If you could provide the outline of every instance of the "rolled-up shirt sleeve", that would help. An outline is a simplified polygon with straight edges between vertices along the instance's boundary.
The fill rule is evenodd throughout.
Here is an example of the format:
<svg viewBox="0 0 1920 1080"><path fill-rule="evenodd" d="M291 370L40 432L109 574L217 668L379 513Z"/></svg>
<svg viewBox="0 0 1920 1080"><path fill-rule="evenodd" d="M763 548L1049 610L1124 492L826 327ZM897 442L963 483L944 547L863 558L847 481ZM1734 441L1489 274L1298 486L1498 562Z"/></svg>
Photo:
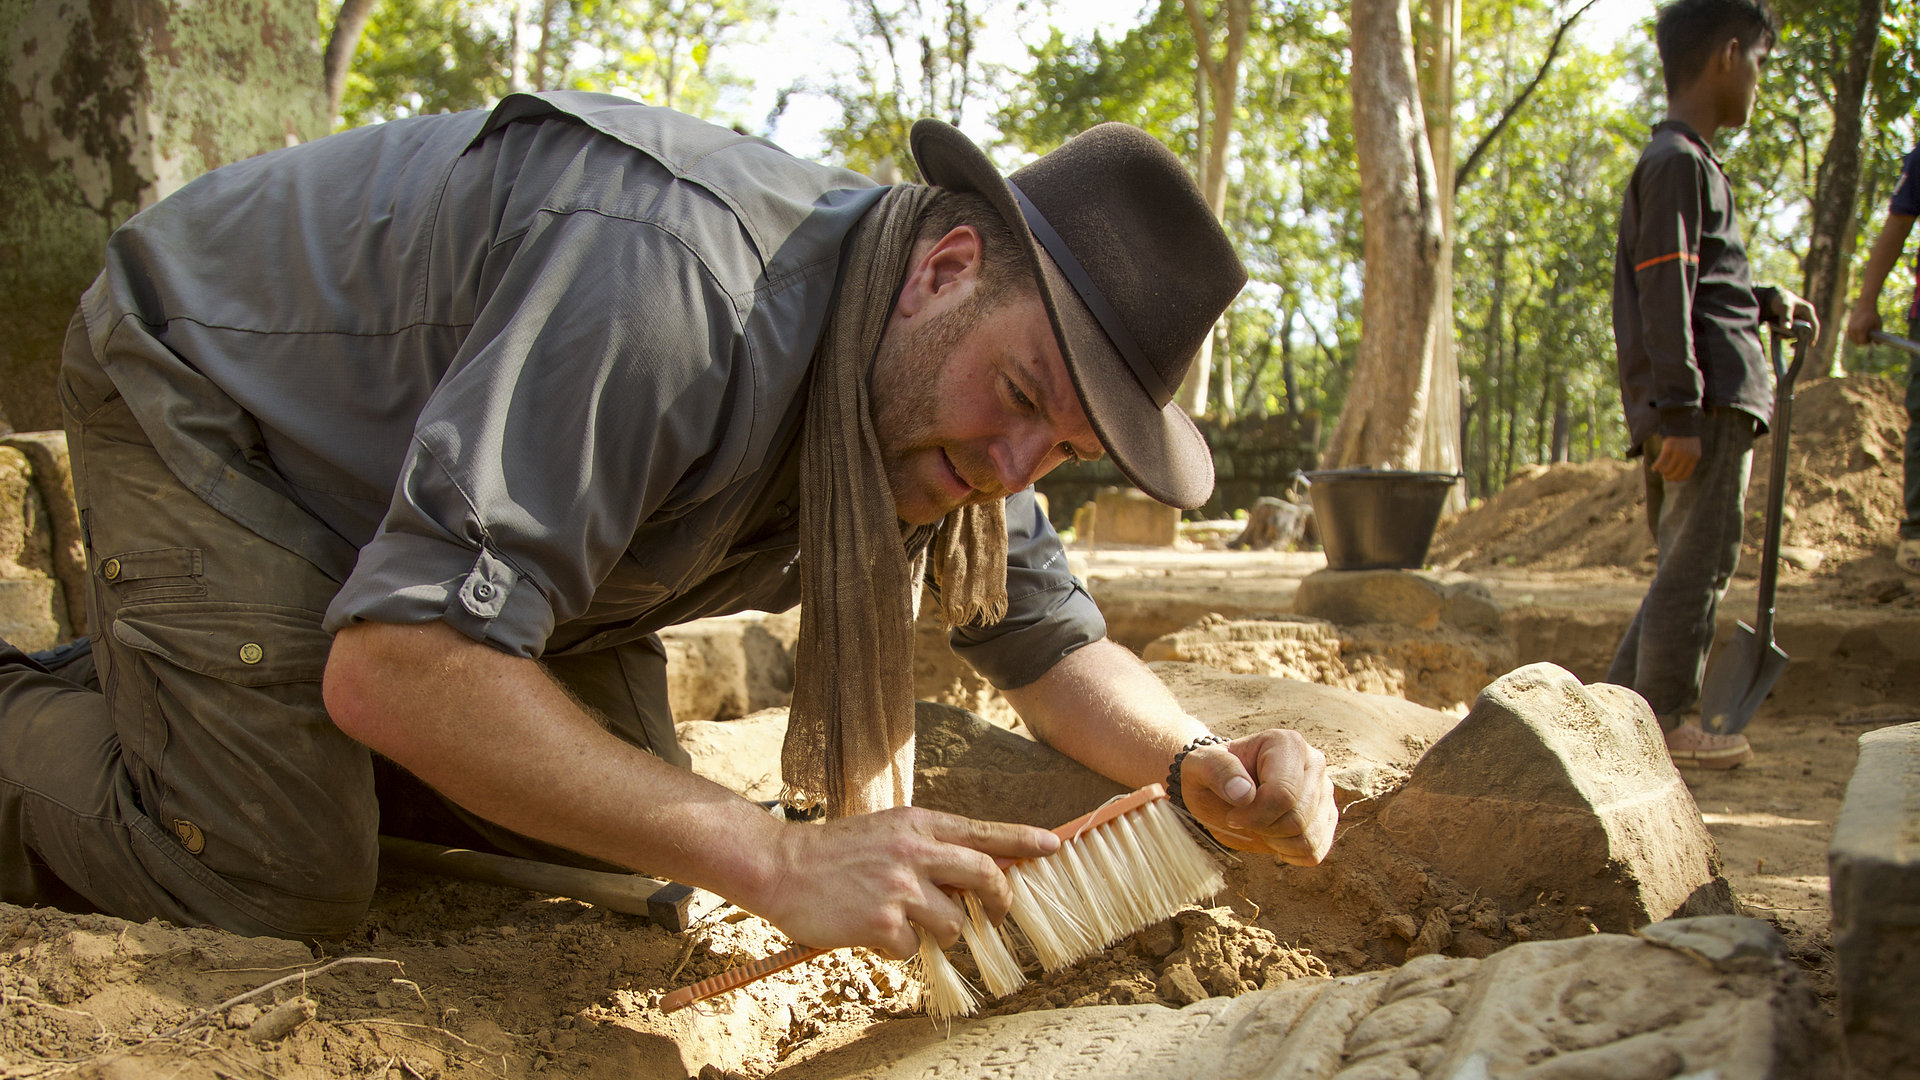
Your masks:
<svg viewBox="0 0 1920 1080"><path fill-rule="evenodd" d="M501 264L458 355L418 419L386 516L327 613L329 630L364 621L407 624L438 620L511 654L538 657L556 624L578 616L646 518L703 494L698 485L723 482L739 467L745 431L757 422L735 304L696 255L657 224L583 211L538 214L519 241L488 256Z"/></svg>
<svg viewBox="0 0 1920 1080"><path fill-rule="evenodd" d="M1106 636L1104 617L1081 581L1069 570L1063 545L1029 489L1009 496L1005 503L1009 542L1007 575L1008 609L1005 618L990 627L957 627L949 634L953 649L999 690L1017 689L1038 680L1065 656Z"/></svg>

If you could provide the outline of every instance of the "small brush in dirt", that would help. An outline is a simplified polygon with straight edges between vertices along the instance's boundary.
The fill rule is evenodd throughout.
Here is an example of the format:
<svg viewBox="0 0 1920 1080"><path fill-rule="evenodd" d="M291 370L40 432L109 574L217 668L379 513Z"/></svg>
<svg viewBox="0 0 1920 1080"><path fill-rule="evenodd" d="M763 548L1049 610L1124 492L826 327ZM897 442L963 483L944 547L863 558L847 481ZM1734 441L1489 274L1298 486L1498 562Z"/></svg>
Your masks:
<svg viewBox="0 0 1920 1080"><path fill-rule="evenodd" d="M1092 812L1053 830L1063 841L1059 849L1045 858L1003 862L1013 896L1008 918L1047 971L1059 970L1175 913L1181 907L1217 892L1225 881L1218 864L1188 832L1162 786L1154 784L1115 799ZM989 993L999 998L1027 982L1001 929L990 925L977 898L961 894L968 916L962 930ZM979 998L928 934L920 930L920 970L928 1012L937 1019L974 1014ZM658 1006L668 1013L819 955L826 950L797 946L665 995Z"/></svg>

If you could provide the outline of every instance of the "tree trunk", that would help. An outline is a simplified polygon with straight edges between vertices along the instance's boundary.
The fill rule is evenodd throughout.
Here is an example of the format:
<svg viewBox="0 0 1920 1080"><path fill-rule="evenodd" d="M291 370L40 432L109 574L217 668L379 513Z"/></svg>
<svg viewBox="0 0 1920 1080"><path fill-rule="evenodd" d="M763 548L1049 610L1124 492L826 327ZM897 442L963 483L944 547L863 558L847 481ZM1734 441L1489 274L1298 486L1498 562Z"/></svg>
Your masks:
<svg viewBox="0 0 1920 1080"><path fill-rule="evenodd" d="M1824 367L1837 376L1844 373L1840 365L1837 343L1845 312L1847 277L1846 257L1851 251L1858 223L1856 198L1859 178L1863 104L1879 34L1883 0L1856 0L1858 10L1845 66L1834 75L1833 129L1818 170L1803 292L1822 322L1811 360L1817 370Z"/></svg>
<svg viewBox="0 0 1920 1080"><path fill-rule="evenodd" d="M1224 220L1227 185L1227 152L1234 126L1240 69L1250 22L1251 0L1223 0L1226 22L1223 55L1217 62L1214 56L1212 34L1199 0L1183 0L1194 42L1197 61L1195 91L1198 128L1205 140L1198 179L1206 203L1217 219ZM1211 334L1203 342L1177 395L1192 416L1205 414L1212 377L1213 339Z"/></svg>
<svg viewBox="0 0 1920 1080"><path fill-rule="evenodd" d="M1329 442L1328 457L1335 467L1371 465L1397 469L1417 468L1421 458L1433 359L1434 326L1443 242L1439 195L1418 91L1407 0L1353 0L1351 7L1354 129L1361 184L1364 265L1361 340L1346 403Z"/></svg>
<svg viewBox="0 0 1920 1080"><path fill-rule="evenodd" d="M1556 464L1567 463L1570 459L1571 431L1572 419L1566 384L1564 378L1555 378L1553 385L1553 425L1549 461Z"/></svg>
<svg viewBox="0 0 1920 1080"><path fill-rule="evenodd" d="M1462 430L1459 422L1460 382L1454 330L1453 287L1454 188L1449 182L1437 183L1440 208L1441 250L1436 274L1432 364L1426 389L1427 399L1420 467L1428 471L1459 473L1462 465ZM1458 45L1459 0L1432 0L1434 12L1434 39L1428 51L1428 92L1423 111L1436 179L1452 176L1454 165L1454 68ZM1457 485L1449 491L1444 512L1457 512L1465 507L1465 488Z"/></svg>
<svg viewBox="0 0 1920 1080"><path fill-rule="evenodd" d="M344 95L345 83L360 39L370 16L374 0L343 0L323 55L323 84L326 97L328 126L338 120Z"/></svg>

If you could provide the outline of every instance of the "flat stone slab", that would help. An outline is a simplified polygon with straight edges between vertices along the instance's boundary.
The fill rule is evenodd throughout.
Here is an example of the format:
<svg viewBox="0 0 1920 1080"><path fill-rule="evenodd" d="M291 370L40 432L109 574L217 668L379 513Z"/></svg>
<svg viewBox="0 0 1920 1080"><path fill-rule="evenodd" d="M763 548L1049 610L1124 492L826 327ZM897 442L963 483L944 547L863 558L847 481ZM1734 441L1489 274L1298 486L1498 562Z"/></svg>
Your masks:
<svg viewBox="0 0 1920 1080"><path fill-rule="evenodd" d="M1327 619L1338 624L1392 623L1419 629L1434 629L1443 623L1474 632L1494 633L1500 630L1502 609L1485 586L1462 573L1397 570L1344 570L1322 569L1302 579L1291 609L1296 613Z"/></svg>
<svg viewBox="0 0 1920 1080"><path fill-rule="evenodd" d="M1920 1070L1920 1042L1913 1034L1914 1006L1920 999L1920 722L1868 732L1859 739L1860 753L1829 848L1833 939L1838 962L1838 991L1841 1023L1849 1072L1855 1076L1908 1076Z"/></svg>
<svg viewBox="0 0 1920 1080"><path fill-rule="evenodd" d="M953 1023L950 1032L923 1019L889 1021L853 1043L774 1074L782 1080L822 1080L856 1076L909 1080L957 1077L1209 1078L1215 1080L1379 1080L1426 1077L1465 1080L1503 1076L1660 1080L1683 1075L1732 1080L1771 1080L1812 1075L1819 1046L1815 1003L1776 932L1755 919L1676 930L1737 958L1723 963L1643 937L1608 935L1517 945L1482 960L1424 956L1394 970L1337 978L1305 978L1233 998L1215 997L1176 1010L1153 1005L1109 1006L1026 1013Z"/></svg>
<svg viewBox="0 0 1920 1080"><path fill-rule="evenodd" d="M1660 730L1644 700L1620 686L1582 684L1565 670L1544 662L1516 670L1487 687L1470 713L1428 752L1380 813L1380 825L1393 843L1458 882L1510 907L1524 907L1541 894L1579 896L1601 930L1624 931L1672 916L1731 913L1733 901L1699 810L1665 750Z"/></svg>
<svg viewBox="0 0 1920 1080"><path fill-rule="evenodd" d="M1470 632L1442 622L1426 629L1387 622L1340 625L1326 619L1297 614L1239 617L1211 614L1192 625L1151 642L1141 653L1144 660L1188 661L1235 673L1275 676L1375 694L1391 695L1461 716L1483 687L1514 667L1514 649L1505 635Z"/></svg>

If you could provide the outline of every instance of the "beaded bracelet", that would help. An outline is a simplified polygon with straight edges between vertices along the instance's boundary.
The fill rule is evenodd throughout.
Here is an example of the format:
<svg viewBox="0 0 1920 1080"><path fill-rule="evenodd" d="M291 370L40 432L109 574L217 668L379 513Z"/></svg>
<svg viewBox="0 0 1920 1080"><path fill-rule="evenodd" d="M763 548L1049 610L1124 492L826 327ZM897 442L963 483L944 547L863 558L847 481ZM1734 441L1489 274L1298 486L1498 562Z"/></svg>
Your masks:
<svg viewBox="0 0 1920 1080"><path fill-rule="evenodd" d="M1228 745L1229 740L1221 736L1209 733L1195 738L1174 756L1169 771L1166 788L1171 801L1182 810L1187 810L1182 791L1181 774L1182 765L1188 754L1194 750L1207 745Z"/></svg>

